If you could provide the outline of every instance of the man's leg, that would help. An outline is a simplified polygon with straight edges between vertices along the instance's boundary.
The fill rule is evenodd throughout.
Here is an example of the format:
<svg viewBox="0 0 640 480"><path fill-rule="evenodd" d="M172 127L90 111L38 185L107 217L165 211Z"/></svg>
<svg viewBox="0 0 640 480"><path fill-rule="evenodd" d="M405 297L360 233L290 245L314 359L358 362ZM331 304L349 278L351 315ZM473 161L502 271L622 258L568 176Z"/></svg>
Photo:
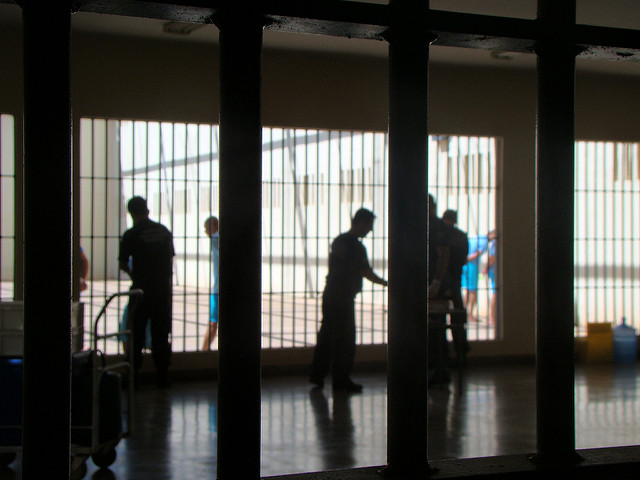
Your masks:
<svg viewBox="0 0 640 480"><path fill-rule="evenodd" d="M206 351L210 350L211 344L215 338L217 331L218 317L219 309L218 294L211 294L210 299L210 320L208 328L205 335L203 346L203 350Z"/></svg>
<svg viewBox="0 0 640 480"><path fill-rule="evenodd" d="M157 373L157 383L159 387L164 387L168 386L168 369L170 364L171 348L169 341L169 336L171 331L172 311L172 295L170 290L163 289L148 296L148 300L153 301L153 307L151 318L151 327L152 349L154 363Z"/></svg>
<svg viewBox="0 0 640 480"><path fill-rule="evenodd" d="M491 287L490 293L489 316L489 321L490 325L495 325L496 315L496 297L495 272L490 272L489 276L490 282L490 289Z"/></svg>
<svg viewBox="0 0 640 480"><path fill-rule="evenodd" d="M353 299L340 303L335 324L333 342L334 359L332 371L332 385L335 390L343 390L351 392L359 392L363 388L359 385L354 383L351 378L351 373L354 362L356 348L355 339L355 316Z"/></svg>
<svg viewBox="0 0 640 480"><path fill-rule="evenodd" d="M127 328L131 330L133 334L133 343L129 337L126 347L128 348L127 355L132 355L134 380L134 385L137 386L139 374L142 364L142 352L145 344L146 336L146 328L149 316L146 299L143 295L142 297L131 297L128 305L127 314Z"/></svg>
<svg viewBox="0 0 640 480"><path fill-rule="evenodd" d="M477 302L477 290L468 290L466 294L466 299L465 306L467 313L469 323L470 322L476 322L477 318L474 316L474 312Z"/></svg>
<svg viewBox="0 0 640 480"><path fill-rule="evenodd" d="M331 300L323 297L322 306L322 314L323 316L320 328L318 332L316 345L314 349L310 372L310 382L320 387L324 386L324 379L329 372L333 353L332 350L334 324L335 320Z"/></svg>
<svg viewBox="0 0 640 480"><path fill-rule="evenodd" d="M429 385L442 384L447 383L450 378L449 374L446 368L447 348L446 331L446 314L438 314L430 314L428 321L428 357Z"/></svg>
<svg viewBox="0 0 640 480"><path fill-rule="evenodd" d="M496 313L496 297L495 292L491 291L490 302L490 306L489 311L490 317L489 321L490 325L495 325Z"/></svg>
<svg viewBox="0 0 640 480"><path fill-rule="evenodd" d="M204 340L203 345L203 351L209 351L211 348L211 344L215 338L217 333L217 323L210 321L208 328L206 331Z"/></svg>
<svg viewBox="0 0 640 480"><path fill-rule="evenodd" d="M463 302L461 293L460 286L456 285L453 291L452 302L455 309L461 311L451 314L451 326L453 342L456 355L458 361L464 363L465 357L469 350L466 328L465 327L467 316Z"/></svg>

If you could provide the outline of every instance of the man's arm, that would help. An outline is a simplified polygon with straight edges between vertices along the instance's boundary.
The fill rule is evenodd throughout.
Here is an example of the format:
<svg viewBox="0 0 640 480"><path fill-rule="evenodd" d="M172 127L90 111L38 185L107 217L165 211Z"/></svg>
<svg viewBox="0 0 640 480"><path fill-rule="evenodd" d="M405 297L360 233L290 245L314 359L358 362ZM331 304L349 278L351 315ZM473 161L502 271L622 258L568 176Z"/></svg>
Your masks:
<svg viewBox="0 0 640 480"><path fill-rule="evenodd" d="M380 277L370 268L366 269L362 272L363 276L373 283L381 285L386 287L388 284L388 282Z"/></svg>
<svg viewBox="0 0 640 480"><path fill-rule="evenodd" d="M89 270L89 261L87 257L84 252L80 249L80 268L81 272L80 277L80 290L82 291L87 290L88 286L86 281L88 276Z"/></svg>
<svg viewBox="0 0 640 480"><path fill-rule="evenodd" d="M119 269L126 273L131 277L131 272L129 264L129 260L131 256L131 251L129 245L130 245L131 231L129 230L124 233L120 240L118 260L119 260Z"/></svg>
<svg viewBox="0 0 640 480"><path fill-rule="evenodd" d="M119 264L120 269L126 273L131 277L131 272L129 266L128 261L121 260L120 259Z"/></svg>
<svg viewBox="0 0 640 480"><path fill-rule="evenodd" d="M489 255L487 261L486 265L483 272L485 275L489 273L490 268L494 265L495 261L495 255Z"/></svg>
<svg viewBox="0 0 640 480"><path fill-rule="evenodd" d="M468 262L474 261L475 260L482 255L483 252L480 250L476 250L476 251L467 257Z"/></svg>

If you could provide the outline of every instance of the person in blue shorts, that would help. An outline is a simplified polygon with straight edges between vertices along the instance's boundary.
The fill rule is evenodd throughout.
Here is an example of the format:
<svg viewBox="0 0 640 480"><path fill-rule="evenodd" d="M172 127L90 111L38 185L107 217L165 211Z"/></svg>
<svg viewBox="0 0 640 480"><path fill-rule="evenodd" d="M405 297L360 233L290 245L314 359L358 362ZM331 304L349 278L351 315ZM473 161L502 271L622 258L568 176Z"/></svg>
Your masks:
<svg viewBox="0 0 640 480"><path fill-rule="evenodd" d="M215 338L217 331L218 322L219 304L218 270L219 256L219 252L218 245L219 237L218 233L219 225L218 217L212 216L205 221L204 226L205 231L211 240L212 283L212 289L210 297L210 320L208 328L205 335L203 350L206 351L210 350L211 344Z"/></svg>
<svg viewBox="0 0 640 480"><path fill-rule="evenodd" d="M474 315L477 302L478 278L480 266L480 257L487 251L488 241L487 236L478 236L474 237L469 237L469 248L467 262L463 268L461 286L464 291L464 305L466 309L468 322L476 322L478 318Z"/></svg>
<svg viewBox="0 0 640 480"><path fill-rule="evenodd" d="M496 298L495 294L496 290L495 272L496 252L496 233L494 229L487 234L488 242L488 258L486 268L486 272L491 284L491 290L489 308L489 321L490 325L495 325L496 313Z"/></svg>

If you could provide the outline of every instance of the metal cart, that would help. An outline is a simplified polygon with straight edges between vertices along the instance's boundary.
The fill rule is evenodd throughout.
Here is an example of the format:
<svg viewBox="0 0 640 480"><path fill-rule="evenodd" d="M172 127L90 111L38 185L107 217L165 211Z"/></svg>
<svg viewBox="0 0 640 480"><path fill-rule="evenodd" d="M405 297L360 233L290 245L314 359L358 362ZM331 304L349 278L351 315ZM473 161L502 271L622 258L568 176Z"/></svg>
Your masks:
<svg viewBox="0 0 640 480"><path fill-rule="evenodd" d="M131 347L127 358L120 362L107 366L103 354L98 348L98 341L110 338L119 338L123 335L129 335L130 340L134 332L130 329L99 334L100 321L104 318L109 303L117 297L126 296L130 297L143 295L143 291L139 289L113 293L107 300L93 322L92 329L91 349L76 355L85 355L77 362L84 365L85 377L89 368L90 381L86 378L82 379L83 372L77 371L78 379L72 388L71 465L71 479L82 479L87 473L86 460L90 456L97 467L106 468L116 460L115 448L121 439L131 435L133 431L134 403L134 384L133 359ZM108 409L115 410L120 422L116 431L105 435L104 412ZM126 428L122 428L120 397L121 376L118 372L125 373L127 382L126 391ZM73 405L73 399L80 403L88 392L91 410L84 408L84 418L79 412L83 411L83 405ZM74 416L83 418L89 422L80 421L81 425L74 425ZM118 405L104 405L112 400ZM113 428L113 422L105 426ZM133 341L129 341L129 345L133 345Z"/></svg>

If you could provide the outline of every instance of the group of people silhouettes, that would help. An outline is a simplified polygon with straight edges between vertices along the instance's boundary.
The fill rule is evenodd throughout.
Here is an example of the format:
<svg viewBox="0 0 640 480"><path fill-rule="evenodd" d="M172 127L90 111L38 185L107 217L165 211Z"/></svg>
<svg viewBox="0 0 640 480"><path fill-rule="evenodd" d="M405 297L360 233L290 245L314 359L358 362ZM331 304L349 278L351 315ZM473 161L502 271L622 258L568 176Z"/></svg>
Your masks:
<svg viewBox="0 0 640 480"><path fill-rule="evenodd" d="M428 297L432 308L428 319L430 384L450 381L446 365L448 357L446 330L451 328L454 347L458 358L465 358L470 349L467 341L465 323L478 321L474 315L477 297L480 256L488 253L486 272L495 293L495 230L484 236L468 238L466 233L457 228L457 212L448 209L439 219L433 196L428 195ZM150 219L146 199L136 196L129 200L127 207L134 225L122 235L119 254L120 269L131 277L133 289L142 289L145 295L130 298L128 313L134 339L133 346L134 377L137 381L145 345L145 331L149 326L157 385L162 388L169 385L168 374L171 353L170 338L172 317L172 281L174 249L172 234L166 227ZM359 394L363 387L352 380L351 375L356 349L355 297L362 289L362 278L386 287L387 281L374 273L361 240L372 230L375 218L374 212L361 207L353 216L350 229L336 237L331 243L326 281L322 297L322 320L313 354L310 372L310 382L320 389L324 386L325 377L330 374L333 391ZM212 283L209 322L202 349L209 350L217 332L219 303L218 268L218 219L212 215L204 222L204 229L211 242ZM493 294L490 301L490 322L495 322L495 299ZM451 317L450 325L446 324L446 315ZM439 305L448 305L443 310Z"/></svg>
<svg viewBox="0 0 640 480"><path fill-rule="evenodd" d="M467 321L476 321L474 314L477 297L480 258L486 251L489 255L486 272L491 280L492 291L495 292L495 231L490 232L483 240L479 237L470 240L466 233L457 228L457 212L448 209L439 219L433 195L428 195L428 298L432 306L428 320L429 338L428 359L430 384L441 384L449 381L446 330L451 329L456 356L464 362L470 349L467 339L466 326ZM356 296L362 289L362 279L366 278L374 283L387 286L387 282L372 271L365 248L360 240L372 230L375 215L369 210L362 208L353 215L350 230L336 237L332 242L329 255L329 268L322 299L322 320L313 354L309 380L317 388L322 388L326 376L331 372L332 387L335 392L360 393L363 387L350 379L356 348L354 302ZM490 321L495 322L495 299L493 294L490 303ZM450 325L445 322L448 314L451 319Z"/></svg>

